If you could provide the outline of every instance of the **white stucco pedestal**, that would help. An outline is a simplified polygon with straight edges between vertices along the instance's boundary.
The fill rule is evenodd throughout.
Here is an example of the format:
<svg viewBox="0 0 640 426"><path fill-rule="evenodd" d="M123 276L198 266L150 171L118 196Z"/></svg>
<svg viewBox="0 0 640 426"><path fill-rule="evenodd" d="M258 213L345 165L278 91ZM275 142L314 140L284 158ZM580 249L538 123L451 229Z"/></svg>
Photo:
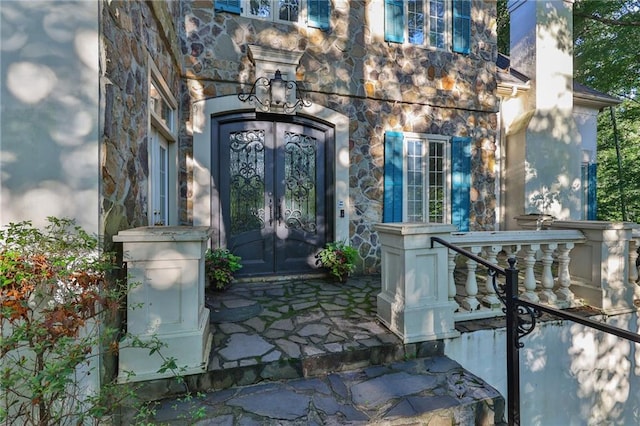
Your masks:
<svg viewBox="0 0 640 426"><path fill-rule="evenodd" d="M130 336L120 341L118 382L143 381L173 376L175 372L158 373L165 359L174 358L182 376L206 371L212 338L209 329L209 312L204 303L204 255L211 230L206 227L190 227L172 226L168 227L142 227L119 232L114 241L123 243L123 257L127 264L128 284L126 328ZM156 353L149 355L150 349L134 347L134 338L144 343L153 341L156 337L164 346Z"/></svg>
<svg viewBox="0 0 640 426"><path fill-rule="evenodd" d="M633 230L637 225L629 222L583 221L554 221L549 229L579 229L587 239L584 244L578 244L571 252L570 274L573 279L571 289L577 297L584 299L587 304L602 310L607 314L612 315L638 311L634 303L636 287L636 283L629 280L630 274L630 246Z"/></svg>
<svg viewBox="0 0 640 426"><path fill-rule="evenodd" d="M404 223L388 223L374 226L380 237L382 255L381 262L382 283L381 290L377 297L377 316L389 329L400 337L405 344L460 336L456 330L453 315L458 304L448 299L448 248L438 245L431 248L430 237L437 236L447 238L458 229L451 225L435 225Z"/></svg>

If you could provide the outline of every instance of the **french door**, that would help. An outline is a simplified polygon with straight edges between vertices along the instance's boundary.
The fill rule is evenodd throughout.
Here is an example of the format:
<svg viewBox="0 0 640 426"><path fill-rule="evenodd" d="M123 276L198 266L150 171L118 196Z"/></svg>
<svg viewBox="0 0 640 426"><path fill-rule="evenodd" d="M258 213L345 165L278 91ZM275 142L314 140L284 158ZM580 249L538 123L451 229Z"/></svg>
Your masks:
<svg viewBox="0 0 640 426"><path fill-rule="evenodd" d="M330 232L333 201L331 185L327 184L331 175L330 154L333 131L330 127L300 119L284 122L243 118L220 121L214 127L213 164L218 164L217 183L219 194L219 205L212 208L219 209L223 233L227 247L242 258L243 268L238 273L246 276L303 273L312 271L315 267L315 254L326 242Z"/></svg>

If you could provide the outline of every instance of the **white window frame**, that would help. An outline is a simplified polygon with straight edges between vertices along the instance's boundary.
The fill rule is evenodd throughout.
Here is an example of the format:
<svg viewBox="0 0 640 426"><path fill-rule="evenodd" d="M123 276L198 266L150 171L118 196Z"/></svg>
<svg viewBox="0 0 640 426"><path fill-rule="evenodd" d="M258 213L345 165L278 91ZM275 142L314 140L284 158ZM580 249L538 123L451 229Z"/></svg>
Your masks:
<svg viewBox="0 0 640 426"><path fill-rule="evenodd" d="M279 19L277 12L278 8L277 7L280 0L268 0L271 6L268 16L262 16L251 14L251 0L242 0L241 5L241 15L245 17L279 23L290 24L306 24L307 20L307 4L306 0L299 0L299 6L298 19L295 21ZM259 1L263 0L256 0Z"/></svg>
<svg viewBox="0 0 640 426"><path fill-rule="evenodd" d="M436 46L431 43L431 21L430 8L432 0L422 0L423 6L423 13L424 17L423 22L423 43L412 43L409 36L409 27L410 23L409 18L409 1L405 0L403 3L404 7L405 26L404 31L404 38L407 44L419 46L429 47L436 50L452 51L452 34L453 28L452 24L453 16L453 4L451 0L444 0L444 8L445 12L444 21L445 26L443 32L444 42L444 46Z"/></svg>
<svg viewBox="0 0 640 426"><path fill-rule="evenodd" d="M423 178L422 187L422 198L423 202L422 211L422 216L423 220L419 223L430 223L429 204L429 171L428 167L429 161L429 143L441 143L443 148L442 155L443 163L442 167L443 175L443 189L444 193L442 217L442 222L432 222L435 223L451 223L451 177L450 156L451 138L443 135L415 133L403 132L403 222L413 222L409 218L409 157L408 147L410 142L415 141L419 141L423 143L422 162L422 174Z"/></svg>
<svg viewBox="0 0 640 426"><path fill-rule="evenodd" d="M149 87L149 99L148 110L149 116L148 161L149 167L147 216L149 225L177 225L178 221L177 136L177 102L150 55L148 55L149 71L148 75ZM157 102L161 103L160 112L156 111ZM163 159L161 155L161 147L166 150ZM164 177L161 172L163 166L165 172Z"/></svg>
<svg viewBox="0 0 640 426"><path fill-rule="evenodd" d="M169 167L169 144L165 137L158 131L156 127L151 127L151 137L150 152L151 156L150 169L150 180L151 184L149 200L150 206L151 218L149 222L152 225L169 225L169 175L168 171Z"/></svg>

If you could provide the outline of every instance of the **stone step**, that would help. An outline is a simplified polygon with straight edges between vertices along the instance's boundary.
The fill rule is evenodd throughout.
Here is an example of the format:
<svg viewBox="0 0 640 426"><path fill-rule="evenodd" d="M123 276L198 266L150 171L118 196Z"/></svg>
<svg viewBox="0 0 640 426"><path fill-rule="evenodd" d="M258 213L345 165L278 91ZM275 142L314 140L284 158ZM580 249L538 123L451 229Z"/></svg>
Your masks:
<svg viewBox="0 0 640 426"><path fill-rule="evenodd" d="M438 356L444 356L444 347L441 341L402 344L396 337L390 336L389 342L366 347L354 347L350 350L312 355L301 354L295 358L287 358L270 361L257 357L255 362L249 365L228 366L215 368L201 374L185 376L179 382L174 378L152 380L136 384L138 394L141 400L152 401L174 397L188 393L206 392L212 389L220 390L232 387L251 385L271 381L308 378L391 363L399 361Z"/></svg>
<svg viewBox="0 0 640 426"><path fill-rule="evenodd" d="M463 369L458 363L444 356L435 356L366 367L355 370L309 377L267 382L248 386L236 386L203 394L197 397L165 400L157 403L155 414L148 419L155 424L182 425L308 425L343 424L404 425L409 424L432 425L486 425L503 424L504 412L504 400L498 392L478 377Z"/></svg>

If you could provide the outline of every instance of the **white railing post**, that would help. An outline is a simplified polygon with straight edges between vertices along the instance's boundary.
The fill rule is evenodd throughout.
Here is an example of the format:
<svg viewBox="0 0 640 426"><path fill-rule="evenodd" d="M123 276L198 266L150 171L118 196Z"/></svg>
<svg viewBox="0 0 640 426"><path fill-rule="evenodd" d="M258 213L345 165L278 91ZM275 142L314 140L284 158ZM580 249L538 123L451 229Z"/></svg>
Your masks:
<svg viewBox="0 0 640 426"><path fill-rule="evenodd" d="M461 306L465 309L471 311L477 310L480 305L480 303L477 298L478 290L477 278L476 276L477 262L471 259L466 259L467 275L465 286L465 290L466 294L462 300ZM468 250L475 255L479 255L481 248L478 246L472 246Z"/></svg>
<svg viewBox="0 0 640 426"><path fill-rule="evenodd" d="M485 296L482 299L482 303L486 306L490 308L497 308L501 307L501 302L497 296L495 290L493 286L493 281L491 276L487 276L485 288L486 292ZM502 250L502 245L492 245L484 248L488 261L494 264L498 265L497 256Z"/></svg>
<svg viewBox="0 0 640 426"><path fill-rule="evenodd" d="M559 244L557 257L558 263L558 278L557 280L559 288L556 290L556 294L558 301L562 302L564 306L562 307L570 307L575 305L575 301L576 299L574 293L570 290L571 282L571 278L569 266L570 264L570 259L569 252L574 248L574 243L568 242L566 243Z"/></svg>
<svg viewBox="0 0 640 426"><path fill-rule="evenodd" d="M524 280L523 284L525 289L524 293L520 297L531 302L538 302L539 298L535 291L536 289L536 282L534 268L536 261L536 253L540 248L540 244L528 244L523 246L522 251L523 255L524 273Z"/></svg>
<svg viewBox="0 0 640 426"><path fill-rule="evenodd" d="M553 253L559 244L556 243L550 243L541 245L542 256L541 260L543 268L542 269L541 280L542 290L539 297L542 302L552 305L556 303L557 299L556 295L553 292L554 280L551 268L553 261Z"/></svg>
<svg viewBox="0 0 640 426"><path fill-rule="evenodd" d="M449 300L455 302L455 297L457 293L457 289L455 281L455 275L454 275L456 263L456 258L457 254L452 250L448 250L448 294Z"/></svg>
<svg viewBox="0 0 640 426"><path fill-rule="evenodd" d="M407 223L386 223L374 225L381 242L381 291L377 297L377 314L379 319L406 343L427 341L459 336L459 332L455 330L454 312L458 307L455 302L449 300L449 249L437 243L431 248L431 236L437 236L446 240L457 227L450 225L438 225Z"/></svg>

